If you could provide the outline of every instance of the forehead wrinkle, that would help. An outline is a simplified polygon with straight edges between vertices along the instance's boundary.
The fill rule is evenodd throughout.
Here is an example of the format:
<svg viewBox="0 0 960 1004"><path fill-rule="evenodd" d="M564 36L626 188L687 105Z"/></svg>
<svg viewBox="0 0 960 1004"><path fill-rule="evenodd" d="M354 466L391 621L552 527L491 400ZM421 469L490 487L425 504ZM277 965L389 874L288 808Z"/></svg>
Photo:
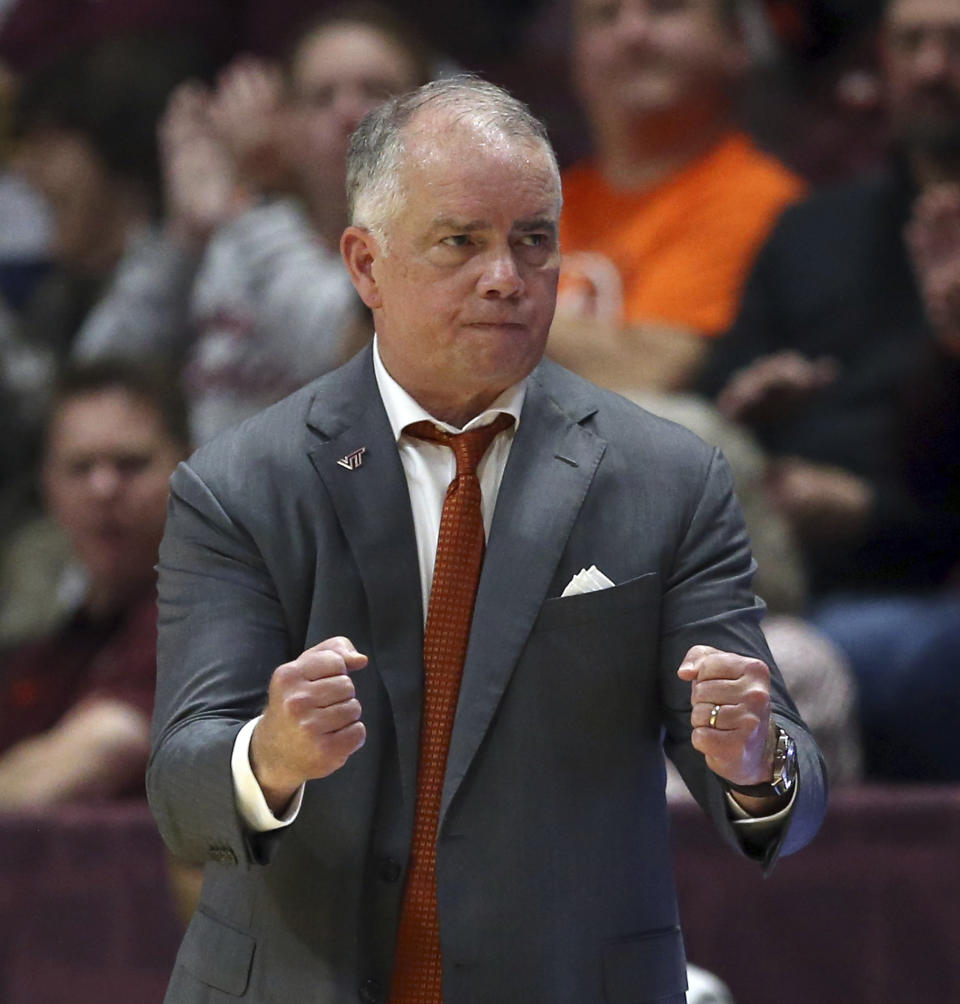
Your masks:
<svg viewBox="0 0 960 1004"><path fill-rule="evenodd" d="M464 233L472 233L482 230L491 228L494 224L490 221L480 218L469 220L450 215L443 215L436 218L431 225L431 230L454 230ZM556 221L549 215L539 215L534 217L520 218L513 221L511 228L519 232L527 233L542 230L556 230L557 226Z"/></svg>
<svg viewBox="0 0 960 1004"><path fill-rule="evenodd" d="M436 218L433 222L431 228L435 230L444 229L453 229L461 232L470 233L490 227L490 223L482 219L465 220L462 218L451 215L443 215Z"/></svg>

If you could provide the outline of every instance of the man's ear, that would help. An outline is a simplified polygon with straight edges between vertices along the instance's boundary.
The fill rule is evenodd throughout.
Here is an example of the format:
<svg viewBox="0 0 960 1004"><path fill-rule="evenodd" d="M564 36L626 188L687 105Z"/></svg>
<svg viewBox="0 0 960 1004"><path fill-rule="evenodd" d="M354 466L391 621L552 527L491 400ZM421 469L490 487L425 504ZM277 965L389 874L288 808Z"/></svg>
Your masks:
<svg viewBox="0 0 960 1004"><path fill-rule="evenodd" d="M365 305L372 310L381 307L380 292L374 274L373 264L380 253L376 239L368 230L352 225L347 227L341 238L340 246L341 254L353 283Z"/></svg>

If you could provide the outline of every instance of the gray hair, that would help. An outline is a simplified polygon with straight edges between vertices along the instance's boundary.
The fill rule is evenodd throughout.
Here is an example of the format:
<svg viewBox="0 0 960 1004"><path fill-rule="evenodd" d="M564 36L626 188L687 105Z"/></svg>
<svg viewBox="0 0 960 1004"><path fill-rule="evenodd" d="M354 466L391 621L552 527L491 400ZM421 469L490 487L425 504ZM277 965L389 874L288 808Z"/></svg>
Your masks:
<svg viewBox="0 0 960 1004"><path fill-rule="evenodd" d="M497 134L505 138L542 144L549 156L557 181L558 198L560 190L559 168L546 128L524 103L500 87L471 74L459 74L430 82L412 91L394 97L370 112L361 122L351 137L347 157L346 184L349 222L371 232L378 238L382 251L386 251L385 227L400 211L404 196L401 169L405 152L404 131L416 114L427 108L448 111L452 123L466 122L485 132Z"/></svg>

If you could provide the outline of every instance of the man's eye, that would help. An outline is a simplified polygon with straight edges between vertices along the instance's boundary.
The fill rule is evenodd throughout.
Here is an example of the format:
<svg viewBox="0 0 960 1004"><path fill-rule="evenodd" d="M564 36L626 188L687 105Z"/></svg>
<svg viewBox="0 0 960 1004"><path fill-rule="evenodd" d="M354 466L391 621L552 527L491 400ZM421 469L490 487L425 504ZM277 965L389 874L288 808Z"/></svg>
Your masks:
<svg viewBox="0 0 960 1004"><path fill-rule="evenodd" d="M320 87L315 89L301 92L295 95L294 102L306 109L317 111L326 109L332 105L334 97L333 87Z"/></svg>
<svg viewBox="0 0 960 1004"><path fill-rule="evenodd" d="M464 247L468 245L470 241L469 235L465 234L454 234L443 239L441 243L453 247Z"/></svg>
<svg viewBox="0 0 960 1004"><path fill-rule="evenodd" d="M520 240L520 247L535 251L540 255L548 255L552 253L556 246L556 234L549 232L532 232L522 236Z"/></svg>
<svg viewBox="0 0 960 1004"><path fill-rule="evenodd" d="M85 478L89 475L93 468L93 461L87 460L77 460L68 462L62 469L65 474L71 478Z"/></svg>
<svg viewBox="0 0 960 1004"><path fill-rule="evenodd" d="M119 456L116 461L116 470L122 475L127 476L131 476L139 474L146 470L151 462L151 457L143 455Z"/></svg>
<svg viewBox="0 0 960 1004"><path fill-rule="evenodd" d="M919 46L921 39L920 33L914 29L901 29L900 31L892 32L889 37L889 41L892 47L903 53L907 53L915 51Z"/></svg>

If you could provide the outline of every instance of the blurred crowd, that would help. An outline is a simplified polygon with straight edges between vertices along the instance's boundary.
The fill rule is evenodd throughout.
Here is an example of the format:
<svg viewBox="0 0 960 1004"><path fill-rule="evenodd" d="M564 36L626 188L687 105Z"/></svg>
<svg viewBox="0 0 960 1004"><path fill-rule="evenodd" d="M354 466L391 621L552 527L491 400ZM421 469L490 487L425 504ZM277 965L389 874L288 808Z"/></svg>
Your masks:
<svg viewBox="0 0 960 1004"><path fill-rule="evenodd" d="M0 810L140 793L148 744L156 630L153 572L171 470L193 447L348 359L373 333L341 262L338 239L345 224L344 159L349 134L372 106L440 74L471 70L509 87L546 121L564 167L561 288L549 351L561 363L692 429L722 448L734 469L758 564L755 588L768 604L767 637L802 712L822 743L833 783L960 780L950 747L960 694L960 1L944 0L482 0L437 8L422 2L163 0L0 0L0 777Z"/></svg>

